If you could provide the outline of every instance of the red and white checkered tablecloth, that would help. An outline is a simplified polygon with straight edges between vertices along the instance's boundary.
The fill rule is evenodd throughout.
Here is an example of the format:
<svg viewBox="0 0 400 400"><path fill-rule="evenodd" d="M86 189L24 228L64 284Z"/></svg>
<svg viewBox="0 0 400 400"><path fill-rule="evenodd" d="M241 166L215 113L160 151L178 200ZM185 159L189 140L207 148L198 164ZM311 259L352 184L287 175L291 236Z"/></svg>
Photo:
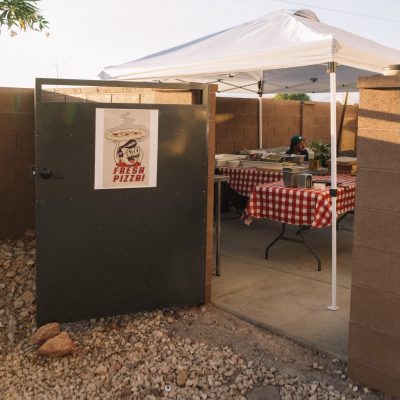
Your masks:
<svg viewBox="0 0 400 400"><path fill-rule="evenodd" d="M230 177L229 186L238 193L243 196L250 197L251 194L254 187L257 185L274 182L279 180L283 178L282 172L276 171L267 171L262 169L250 168L231 168L224 167L220 168L222 174Z"/></svg>
<svg viewBox="0 0 400 400"><path fill-rule="evenodd" d="M309 225L313 228L321 228L331 226L332 220L331 199L328 187L322 190L295 188L284 187L283 180L275 182L256 186L253 190L245 211L243 218L246 223L250 224L253 218L266 218L289 224L302 225ZM337 175L338 186L337 191L337 215L353 210L355 205L355 177L350 175ZM313 180L330 180L330 176L317 176Z"/></svg>

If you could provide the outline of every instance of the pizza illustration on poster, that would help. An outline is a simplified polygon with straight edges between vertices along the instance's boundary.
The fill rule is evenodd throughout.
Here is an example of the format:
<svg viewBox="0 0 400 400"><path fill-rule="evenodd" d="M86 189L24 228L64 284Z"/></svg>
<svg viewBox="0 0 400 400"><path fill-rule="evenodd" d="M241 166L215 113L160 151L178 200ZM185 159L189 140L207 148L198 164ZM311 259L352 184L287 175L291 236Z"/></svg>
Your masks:
<svg viewBox="0 0 400 400"><path fill-rule="evenodd" d="M132 188L155 187L157 182L158 133L158 110L96 108L96 115L95 175L94 189L119 189Z"/></svg>

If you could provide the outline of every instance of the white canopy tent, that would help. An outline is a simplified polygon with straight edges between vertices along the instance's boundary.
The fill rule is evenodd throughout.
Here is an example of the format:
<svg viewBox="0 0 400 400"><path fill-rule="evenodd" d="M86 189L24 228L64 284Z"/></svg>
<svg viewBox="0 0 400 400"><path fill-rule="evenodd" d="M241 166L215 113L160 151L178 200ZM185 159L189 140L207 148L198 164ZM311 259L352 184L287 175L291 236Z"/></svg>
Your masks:
<svg viewBox="0 0 400 400"><path fill-rule="evenodd" d="M332 215L336 217L336 191L337 187L336 152L336 91L356 91L356 81L358 77L383 72L383 67L394 64L400 64L400 51L379 44L375 42L320 22L314 13L308 10L291 11L281 10L266 15L258 19L206 36L185 44L123 64L104 68L99 75L102 79L145 81L217 83L220 92L245 93L257 93L260 97L259 107L260 127L261 128L262 103L261 98L264 93L317 93L330 91L331 113L331 181ZM336 291L336 219L332 217L332 295L331 310L337 310ZM262 147L262 132L260 128L260 147Z"/></svg>

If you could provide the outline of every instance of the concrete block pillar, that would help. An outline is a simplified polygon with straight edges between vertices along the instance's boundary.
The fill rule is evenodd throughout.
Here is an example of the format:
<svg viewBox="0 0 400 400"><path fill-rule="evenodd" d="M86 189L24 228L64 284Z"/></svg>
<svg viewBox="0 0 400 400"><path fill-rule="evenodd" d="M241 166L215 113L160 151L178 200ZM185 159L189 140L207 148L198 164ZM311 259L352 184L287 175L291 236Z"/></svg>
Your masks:
<svg viewBox="0 0 400 400"><path fill-rule="evenodd" d="M350 319L348 372L350 377L372 388L378 389L400 400L400 76L360 77L358 84L360 91L360 103L358 127L358 166L353 251L353 264Z"/></svg>

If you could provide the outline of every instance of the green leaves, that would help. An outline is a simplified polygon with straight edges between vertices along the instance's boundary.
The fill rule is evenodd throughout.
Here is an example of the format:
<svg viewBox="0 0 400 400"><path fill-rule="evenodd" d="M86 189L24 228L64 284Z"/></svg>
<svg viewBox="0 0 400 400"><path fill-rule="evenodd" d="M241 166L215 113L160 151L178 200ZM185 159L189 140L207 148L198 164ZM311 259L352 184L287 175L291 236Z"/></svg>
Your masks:
<svg viewBox="0 0 400 400"><path fill-rule="evenodd" d="M0 0L0 28L5 25L10 31L14 26L24 31L28 29L36 31L41 31L48 27L48 22L40 13L40 11L36 4L39 0Z"/></svg>
<svg viewBox="0 0 400 400"><path fill-rule="evenodd" d="M306 94L302 93L297 93L299 94L278 94L274 96L275 99L282 100L293 100L306 101L310 101L310 97Z"/></svg>
<svg viewBox="0 0 400 400"><path fill-rule="evenodd" d="M312 150L314 154L314 158L318 160L318 159L323 161L329 159L330 159L330 144L325 144L318 140L311 140L309 144L310 149Z"/></svg>

